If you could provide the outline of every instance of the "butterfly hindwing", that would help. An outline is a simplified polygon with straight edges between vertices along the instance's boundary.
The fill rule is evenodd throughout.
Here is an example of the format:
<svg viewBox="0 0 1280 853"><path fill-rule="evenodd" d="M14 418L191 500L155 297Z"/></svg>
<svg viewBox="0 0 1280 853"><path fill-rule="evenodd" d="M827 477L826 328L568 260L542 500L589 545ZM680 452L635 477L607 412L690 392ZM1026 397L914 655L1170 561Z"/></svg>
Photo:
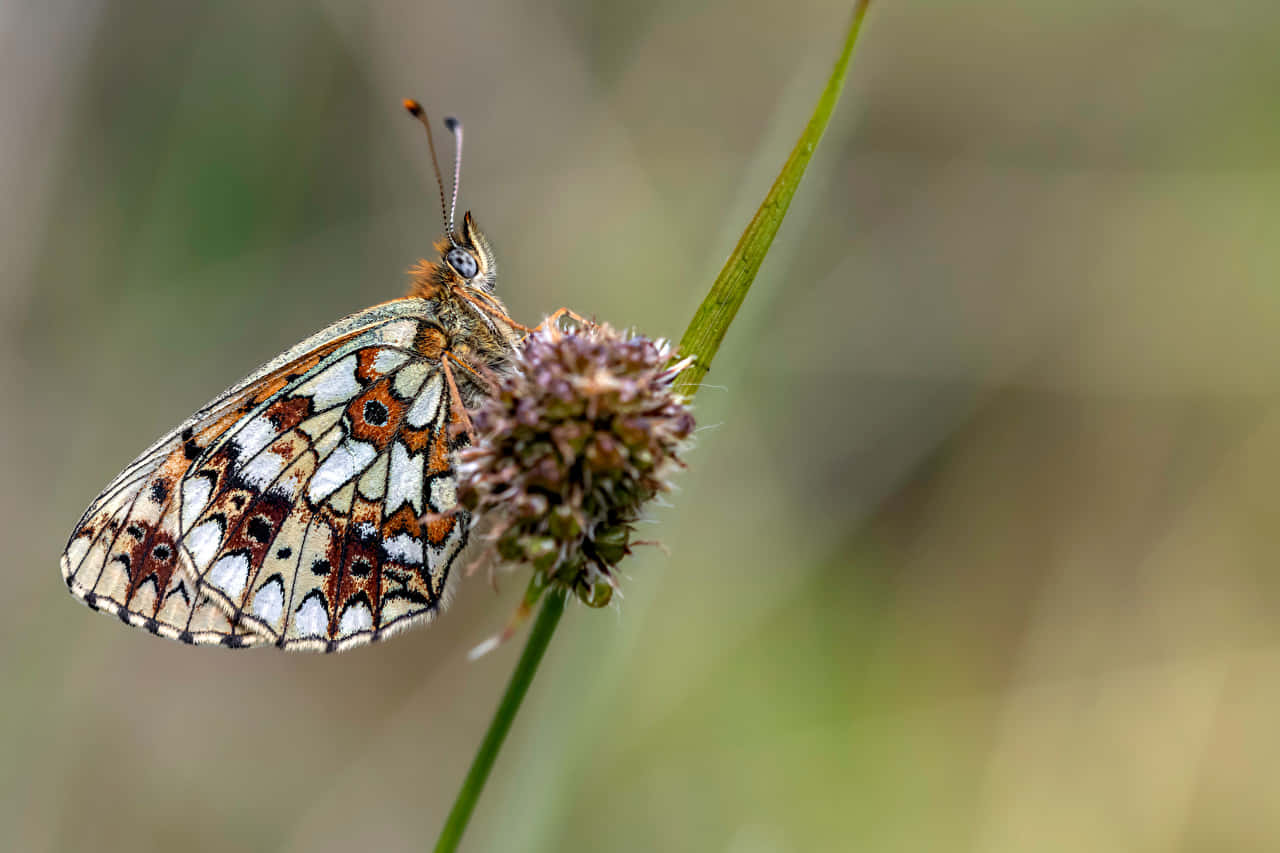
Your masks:
<svg viewBox="0 0 1280 853"><path fill-rule="evenodd" d="M449 405L439 364L382 347L359 350L329 368L330 374L285 393L272 405L283 406L326 386L334 392L313 397L294 430L278 434L247 457L236 452L234 437L212 456L233 459L226 487L209 503L189 533L191 556L204 590L224 604L233 617L284 648L332 650L359 644L433 616L442 605L446 579L465 535L466 518L454 512L452 455L461 434L454 427L461 416ZM419 519L426 512L448 519L459 547L434 546ZM285 460L270 471L258 460L267 454ZM205 524L219 543L217 549L204 547ZM446 480L450 487L429 492L429 482ZM246 484L243 471L265 472Z"/></svg>
<svg viewBox="0 0 1280 853"><path fill-rule="evenodd" d="M81 518L62 558L63 575L71 591L88 604L155 633L192 642L239 646L272 643L289 648L330 650L356 644L434 614L442 604L445 579L467 532L465 515L448 516L452 539L441 539L439 518L420 524L423 512L448 512L452 505L452 445L464 440L451 427L460 416L449 405L436 352L424 357L419 337L433 326L431 302L405 298L352 315L296 346L224 394L146 451L111 483Z"/></svg>
<svg viewBox="0 0 1280 853"><path fill-rule="evenodd" d="M226 613L197 590L193 577L184 568L179 544L182 534L180 514L182 479L200 442L207 442L235 421L248 402L235 395L211 405L199 420L195 419L155 444L115 479L82 517L61 559L64 579L73 593L95 609L114 614L126 622L161 635L190 642L219 642L224 637L242 638L230 642L247 645L253 642L231 623Z"/></svg>

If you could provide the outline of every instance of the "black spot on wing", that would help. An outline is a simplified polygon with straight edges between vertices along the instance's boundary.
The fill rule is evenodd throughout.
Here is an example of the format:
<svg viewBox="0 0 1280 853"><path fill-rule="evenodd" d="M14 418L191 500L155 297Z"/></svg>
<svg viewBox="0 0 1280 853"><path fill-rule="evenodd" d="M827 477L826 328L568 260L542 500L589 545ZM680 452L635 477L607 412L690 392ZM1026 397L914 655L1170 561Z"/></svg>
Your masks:
<svg viewBox="0 0 1280 853"><path fill-rule="evenodd" d="M380 427L386 425L389 413L385 405L376 400L369 400L364 404L363 415L365 422L371 425Z"/></svg>
<svg viewBox="0 0 1280 853"><path fill-rule="evenodd" d="M272 537L273 527L270 519L263 515L256 515L248 521L246 528L246 535L250 538L260 543L264 544L269 543Z"/></svg>

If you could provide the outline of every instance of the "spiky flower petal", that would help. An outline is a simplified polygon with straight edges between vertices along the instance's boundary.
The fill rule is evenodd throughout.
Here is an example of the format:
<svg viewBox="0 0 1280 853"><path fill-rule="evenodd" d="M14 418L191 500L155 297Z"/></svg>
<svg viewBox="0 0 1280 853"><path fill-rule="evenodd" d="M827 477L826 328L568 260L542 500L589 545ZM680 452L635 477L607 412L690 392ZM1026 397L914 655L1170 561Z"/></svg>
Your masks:
<svg viewBox="0 0 1280 853"><path fill-rule="evenodd" d="M550 582L572 589L582 601L597 607L608 603L615 584L612 568L631 550L633 527L647 501L671 487L667 478L680 463L679 456L695 425L684 400L672 390L673 381L689 360L671 364L672 349L667 342L618 331L606 325L592 325L566 332L549 326L529 335L519 348L510 371L494 378L495 388L471 414L477 442L461 452L459 502L473 512L498 519L493 535L498 555L508 562L530 564Z"/></svg>

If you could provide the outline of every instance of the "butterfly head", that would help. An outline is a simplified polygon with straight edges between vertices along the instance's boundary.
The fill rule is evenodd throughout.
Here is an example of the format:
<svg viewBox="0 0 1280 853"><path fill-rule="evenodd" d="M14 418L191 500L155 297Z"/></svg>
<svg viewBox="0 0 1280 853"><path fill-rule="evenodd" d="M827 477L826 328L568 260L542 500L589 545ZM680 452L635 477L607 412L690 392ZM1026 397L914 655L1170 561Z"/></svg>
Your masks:
<svg viewBox="0 0 1280 853"><path fill-rule="evenodd" d="M434 246L439 255L436 261L422 260L411 271L413 278L411 295L423 298L472 295L477 291L487 296L493 293L497 274L496 259L491 245L468 211L464 216L461 229L457 233L438 240Z"/></svg>
<svg viewBox="0 0 1280 853"><path fill-rule="evenodd" d="M443 250L442 261L458 285L481 289L488 293L493 291L496 279L496 259L491 245L468 211L464 215L462 227L449 246L440 246Z"/></svg>

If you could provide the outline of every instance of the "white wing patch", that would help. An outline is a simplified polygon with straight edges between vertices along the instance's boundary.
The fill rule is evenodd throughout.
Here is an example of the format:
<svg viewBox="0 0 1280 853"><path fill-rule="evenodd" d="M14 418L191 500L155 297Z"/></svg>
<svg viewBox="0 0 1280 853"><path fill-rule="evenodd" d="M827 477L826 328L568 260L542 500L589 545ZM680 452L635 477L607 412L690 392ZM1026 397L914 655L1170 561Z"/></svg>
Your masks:
<svg viewBox="0 0 1280 853"><path fill-rule="evenodd" d="M340 632L345 635L352 635L361 632L371 630L373 626L372 614L368 606L363 602L355 602L345 609L340 620L339 627Z"/></svg>
<svg viewBox="0 0 1280 853"><path fill-rule="evenodd" d="M258 453L245 465L239 469L238 474L248 485L259 490L267 488L277 480L287 463L286 459L281 455L269 453Z"/></svg>
<svg viewBox="0 0 1280 853"><path fill-rule="evenodd" d="M388 374L405 363L409 357L407 353L400 351L388 349L384 349L377 354L374 361L373 367L376 372L383 375Z"/></svg>
<svg viewBox="0 0 1280 853"><path fill-rule="evenodd" d="M313 502L322 501L340 487L348 482L372 463L377 453L373 445L347 438L327 457L313 476L308 491L308 498Z"/></svg>
<svg viewBox="0 0 1280 853"><path fill-rule="evenodd" d="M230 441L237 447L237 455L243 459L254 457L278 436L279 429L261 414L250 420L230 436Z"/></svg>
<svg viewBox="0 0 1280 853"><path fill-rule="evenodd" d="M327 612L322 599L318 596L312 596L305 599L297 609L295 623L298 634L302 637L322 637L327 635Z"/></svg>
<svg viewBox="0 0 1280 853"><path fill-rule="evenodd" d="M205 582L211 585L230 598L239 597L247 584L250 568L248 556L242 553L236 553L221 557L213 566L205 578Z"/></svg>
<svg viewBox="0 0 1280 853"><path fill-rule="evenodd" d="M385 540L383 546L389 557L403 563L413 566L421 566L423 559L422 543L420 539L411 537L406 534L399 534Z"/></svg>
<svg viewBox="0 0 1280 853"><path fill-rule="evenodd" d="M407 503L411 506L416 514L421 515L423 511L422 493L426 458L425 454L410 454L401 442L397 442L392 445L390 456L390 467L387 486L386 501L386 508L388 515L394 512Z"/></svg>
<svg viewBox="0 0 1280 853"><path fill-rule="evenodd" d="M185 546L196 568L201 569L207 568L221 544L224 532L223 524L216 519L210 519L192 530L185 539Z"/></svg>
<svg viewBox="0 0 1280 853"><path fill-rule="evenodd" d="M273 577L257 591L253 599L252 608L253 615L269 625L273 625L279 622L284 610L284 593L282 580L278 577Z"/></svg>
<svg viewBox="0 0 1280 853"><path fill-rule="evenodd" d="M357 360L354 354L337 362L297 388L298 395L310 397L316 411L323 411L353 398L361 391L361 386L356 377Z"/></svg>
<svg viewBox="0 0 1280 853"><path fill-rule="evenodd" d="M213 482L207 477L196 477L182 482L182 511L181 515L182 529L189 529L207 505L213 489Z"/></svg>
<svg viewBox="0 0 1280 853"><path fill-rule="evenodd" d="M427 382L409 411L407 418L409 425L418 428L423 428L435 419L439 405L443 381L441 374L436 372Z"/></svg>

